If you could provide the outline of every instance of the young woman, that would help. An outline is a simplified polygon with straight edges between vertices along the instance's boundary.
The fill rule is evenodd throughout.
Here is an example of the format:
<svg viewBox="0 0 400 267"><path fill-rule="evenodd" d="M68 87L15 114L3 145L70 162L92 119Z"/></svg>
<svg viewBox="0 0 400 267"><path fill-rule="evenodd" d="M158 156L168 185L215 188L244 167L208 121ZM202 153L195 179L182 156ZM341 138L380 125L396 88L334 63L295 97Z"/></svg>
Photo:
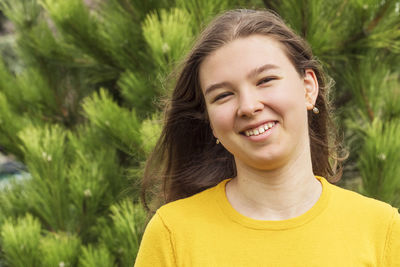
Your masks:
<svg viewBox="0 0 400 267"><path fill-rule="evenodd" d="M268 11L234 10L225 13L218 17L205 29L184 63L168 106L162 135L148 164L145 176L143 197L147 195L145 190L154 177L162 178L162 191L165 203L151 219L145 231L135 266L378 266L400 266L400 216L396 209L387 204L338 187L330 183L340 179L336 143L330 122L330 112L327 96L329 86L318 62L305 42L284 24L278 16Z"/></svg>

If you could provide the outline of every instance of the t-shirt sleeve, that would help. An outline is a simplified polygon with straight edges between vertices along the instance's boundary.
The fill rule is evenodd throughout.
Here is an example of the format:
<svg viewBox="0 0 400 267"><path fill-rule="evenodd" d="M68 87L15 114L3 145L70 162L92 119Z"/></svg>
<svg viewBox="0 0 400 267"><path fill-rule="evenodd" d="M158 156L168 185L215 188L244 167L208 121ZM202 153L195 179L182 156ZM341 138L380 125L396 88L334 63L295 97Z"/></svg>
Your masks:
<svg viewBox="0 0 400 267"><path fill-rule="evenodd" d="M394 212L391 223L388 230L388 234L386 243L385 256L385 260L383 265L381 266L390 267L396 267L400 266L400 215L397 209L393 208Z"/></svg>
<svg viewBox="0 0 400 267"><path fill-rule="evenodd" d="M170 230L166 226L158 212L151 219L146 227L140 246L138 253L136 258L135 267L150 267L161 266L165 267L176 266L175 257Z"/></svg>

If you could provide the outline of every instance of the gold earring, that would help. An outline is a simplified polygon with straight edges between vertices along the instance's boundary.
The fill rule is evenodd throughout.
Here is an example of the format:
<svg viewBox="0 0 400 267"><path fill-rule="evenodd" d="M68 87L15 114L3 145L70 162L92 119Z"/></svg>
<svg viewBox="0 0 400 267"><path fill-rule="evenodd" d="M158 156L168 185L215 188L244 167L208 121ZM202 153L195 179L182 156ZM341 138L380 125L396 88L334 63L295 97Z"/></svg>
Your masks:
<svg viewBox="0 0 400 267"><path fill-rule="evenodd" d="M219 144L220 142L218 138L216 140L216 144Z"/></svg>
<svg viewBox="0 0 400 267"><path fill-rule="evenodd" d="M312 109L313 113L315 114L319 114L319 110L315 105Z"/></svg>

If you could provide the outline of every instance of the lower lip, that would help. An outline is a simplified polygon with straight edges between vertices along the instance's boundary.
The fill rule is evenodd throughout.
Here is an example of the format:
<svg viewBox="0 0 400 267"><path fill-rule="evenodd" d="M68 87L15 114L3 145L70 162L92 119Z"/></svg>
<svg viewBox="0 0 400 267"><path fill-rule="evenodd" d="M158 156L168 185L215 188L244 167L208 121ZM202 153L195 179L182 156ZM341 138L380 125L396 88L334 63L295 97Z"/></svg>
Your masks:
<svg viewBox="0 0 400 267"><path fill-rule="evenodd" d="M277 127L278 123L276 122L273 127L270 128L263 133L262 134L249 136L243 135L246 139L257 142L266 140L271 134L274 129L275 131L275 127Z"/></svg>

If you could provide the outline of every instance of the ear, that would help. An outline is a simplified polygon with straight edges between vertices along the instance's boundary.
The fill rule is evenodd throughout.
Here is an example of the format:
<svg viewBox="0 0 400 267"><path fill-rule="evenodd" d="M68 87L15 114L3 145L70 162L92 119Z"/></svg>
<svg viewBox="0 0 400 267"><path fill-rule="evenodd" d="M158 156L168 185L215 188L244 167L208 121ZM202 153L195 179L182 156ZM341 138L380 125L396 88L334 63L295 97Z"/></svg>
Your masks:
<svg viewBox="0 0 400 267"><path fill-rule="evenodd" d="M318 95L319 88L318 81L314 72L312 69L306 69L305 72L303 80L304 81L305 95L305 102L307 109L307 110L311 110L314 106L316 102Z"/></svg>

